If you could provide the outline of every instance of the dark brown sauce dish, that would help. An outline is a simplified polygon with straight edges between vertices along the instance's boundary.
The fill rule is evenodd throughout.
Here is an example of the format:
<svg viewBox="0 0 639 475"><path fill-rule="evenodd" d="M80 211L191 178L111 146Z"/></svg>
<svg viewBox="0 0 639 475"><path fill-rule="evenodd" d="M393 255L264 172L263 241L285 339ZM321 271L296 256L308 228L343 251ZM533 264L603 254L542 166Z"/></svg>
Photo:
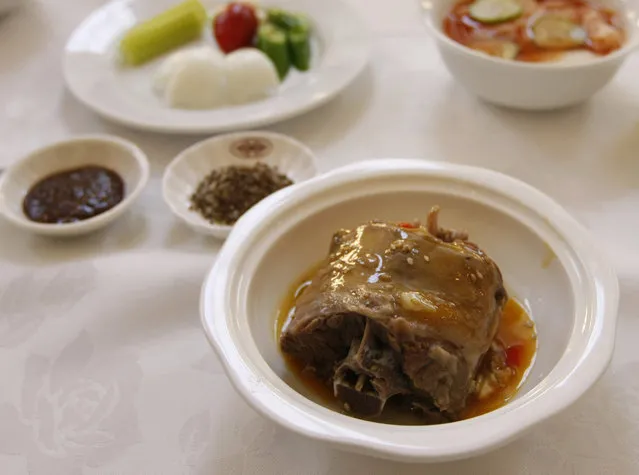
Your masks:
<svg viewBox="0 0 639 475"><path fill-rule="evenodd" d="M121 176L112 170L94 164L57 172L41 179L30 188L23 201L23 209L25 214L30 220L41 223L58 224L70 223L89 219L110 210L121 202L125 195L125 183Z"/></svg>

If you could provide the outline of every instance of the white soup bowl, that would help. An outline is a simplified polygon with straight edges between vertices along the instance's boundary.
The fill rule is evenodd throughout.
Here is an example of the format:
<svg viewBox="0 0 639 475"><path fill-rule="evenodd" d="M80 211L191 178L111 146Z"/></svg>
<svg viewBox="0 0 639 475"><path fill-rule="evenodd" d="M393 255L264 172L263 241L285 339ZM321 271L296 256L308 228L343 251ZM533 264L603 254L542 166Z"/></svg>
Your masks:
<svg viewBox="0 0 639 475"><path fill-rule="evenodd" d="M598 379L608 365L613 350L618 301L618 283L612 267L582 227L556 203L532 187L507 176L484 169L423 161L394 159L369 161L346 167L279 192L259 203L238 221L202 287L201 312L204 329L238 392L260 413L293 431L345 450L403 461L432 462L473 456L503 445L572 404ZM524 305L536 322L539 346L535 362L515 399L495 411L471 419L435 426L401 426L361 420L334 411L289 372L280 352L274 324L278 308L294 282L327 255L332 234L341 228L352 228L373 219L405 221L426 217L431 205L441 205L441 224L469 231L471 238L500 265L509 294Z"/></svg>
<svg viewBox="0 0 639 475"><path fill-rule="evenodd" d="M622 48L608 55L594 58L584 54L565 55L566 59L555 62L532 63L501 59L476 51L457 42L447 36L443 30L443 21L458 0L422 0L425 22L435 41L442 59L452 76L469 91L487 102L511 108L527 110L552 110L583 103L610 82L627 57L639 45L639 2L632 0L623 1L607 0L602 2L623 13L627 38Z"/></svg>

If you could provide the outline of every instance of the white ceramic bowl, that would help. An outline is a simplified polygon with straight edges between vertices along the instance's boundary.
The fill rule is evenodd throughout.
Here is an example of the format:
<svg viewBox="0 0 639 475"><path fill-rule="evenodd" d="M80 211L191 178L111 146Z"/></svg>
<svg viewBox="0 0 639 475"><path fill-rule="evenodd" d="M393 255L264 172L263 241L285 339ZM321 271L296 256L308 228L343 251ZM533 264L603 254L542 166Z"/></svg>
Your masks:
<svg viewBox="0 0 639 475"><path fill-rule="evenodd" d="M200 308L204 329L238 392L260 413L284 426L306 436L329 443L341 449L404 461L431 462L472 456L503 445L573 403L596 381L608 365L613 350L618 302L618 285L615 272L585 231L567 212L545 195L523 183L493 171L463 166L408 160L378 160L340 169L279 193L260 203L239 220L203 285ZM510 293L526 307L537 323L539 348L535 363L516 398L500 409L472 419L436 426L398 426L360 420L329 410L285 369L274 332L275 312L293 282L326 255L332 233L341 227L352 227L372 219L409 220L425 216L434 203L442 206L441 222L446 226L461 227L498 262Z"/></svg>
<svg viewBox="0 0 639 475"><path fill-rule="evenodd" d="M9 221L19 227L37 234L50 236L65 237L77 236L95 231L106 226L122 215L133 203L145 186L149 177L149 165L146 155L132 143L117 137L105 135L92 135L79 137L54 143L37 150L16 162L0 176L0 213ZM39 223L29 220L24 213L22 208L25 195L34 184L46 176L66 170L86 166L93 165L109 168L121 176L125 183L125 198L111 209L94 217L73 223L55 224Z"/></svg>
<svg viewBox="0 0 639 475"><path fill-rule="evenodd" d="M233 226L211 223L202 217L198 212L190 210L190 198L200 182L214 169L233 165L238 166L252 166L258 161L277 168L282 173L288 176L295 184L315 176L317 172L314 155L308 147L293 139L281 134L261 131L253 131L221 135L197 143L179 154L166 168L163 179L163 198L174 214L186 224L199 233L222 239L227 237Z"/></svg>
<svg viewBox="0 0 639 475"><path fill-rule="evenodd" d="M529 110L548 110L561 108L584 102L606 85L613 77L626 58L639 44L638 4L637 0L618 1L614 0L603 0L618 11L623 11L626 22L627 41L621 49L604 57L582 61L564 61L553 63L529 63L505 60L489 56L466 47L449 38L442 30L443 20L457 0L421 0L425 14L425 21L428 28L432 33L442 58L453 77L468 90L488 102L507 107Z"/></svg>

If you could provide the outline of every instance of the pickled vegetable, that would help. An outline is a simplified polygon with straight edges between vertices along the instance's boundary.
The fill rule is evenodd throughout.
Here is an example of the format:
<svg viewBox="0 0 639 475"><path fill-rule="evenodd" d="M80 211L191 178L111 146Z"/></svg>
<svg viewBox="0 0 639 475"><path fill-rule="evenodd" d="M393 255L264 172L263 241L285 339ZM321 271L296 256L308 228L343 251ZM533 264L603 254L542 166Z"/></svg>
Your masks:
<svg viewBox="0 0 639 475"><path fill-rule="evenodd" d="M269 57L275 66L281 80L285 78L291 67L291 61L289 47L286 32L269 22L263 24L258 28L257 39L257 47Z"/></svg>
<svg viewBox="0 0 639 475"><path fill-rule="evenodd" d="M565 17L555 14L545 14L538 18L533 24L531 29L532 33L532 38L535 44L540 47L550 49L567 49L582 46L586 42L587 36L583 28Z"/></svg>
<svg viewBox="0 0 639 475"><path fill-rule="evenodd" d="M483 23L491 24L509 21L517 18L522 15L523 11L522 7L517 0L476 0L470 7L470 15L473 19Z"/></svg>
<svg viewBox="0 0 639 475"><path fill-rule="evenodd" d="M293 31L288 34L288 39L289 43L291 60L294 67L301 71L306 71L310 68L311 50L309 33L306 31Z"/></svg>
<svg viewBox="0 0 639 475"><path fill-rule="evenodd" d="M310 29L310 23L307 17L301 14L293 13L280 9L273 8L268 10L267 15L268 21L288 32L297 31L304 31L308 32Z"/></svg>
<svg viewBox="0 0 639 475"><path fill-rule="evenodd" d="M304 72L310 68L311 49L310 44L310 30L311 28L309 19L303 14L289 12L278 8L272 8L267 11L268 21L285 32L287 37L292 65L297 69Z"/></svg>
<svg viewBox="0 0 639 475"><path fill-rule="evenodd" d="M176 48L199 38L206 20L206 12L199 0L187 0L179 4L147 21L141 23L135 26L125 34L120 43L120 53L125 64L132 65L140 65Z"/></svg>

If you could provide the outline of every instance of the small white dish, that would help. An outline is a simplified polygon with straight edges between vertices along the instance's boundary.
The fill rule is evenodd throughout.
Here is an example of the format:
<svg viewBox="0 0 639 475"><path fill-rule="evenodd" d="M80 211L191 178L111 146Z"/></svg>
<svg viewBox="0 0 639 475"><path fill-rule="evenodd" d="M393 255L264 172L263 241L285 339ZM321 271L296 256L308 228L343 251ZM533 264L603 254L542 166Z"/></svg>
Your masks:
<svg viewBox="0 0 639 475"><path fill-rule="evenodd" d="M106 226L122 215L133 203L145 187L149 177L149 165L146 155L133 143L117 137L105 135L88 135L53 143L35 151L11 165L0 177L0 212L8 221L21 228L36 234L60 237L70 237L90 233ZM109 210L91 218L73 223L53 224L33 222L23 213L23 201L30 188L40 180L52 174L88 165L102 166L116 172L125 182L125 196L121 202Z"/></svg>
<svg viewBox="0 0 639 475"><path fill-rule="evenodd" d="M606 56L581 60L582 55L566 56L566 60L543 63L529 63L497 58L476 51L458 43L447 36L443 30L443 20L457 0L421 0L426 25L433 35L443 61L453 77L468 90L489 103L522 110L549 110L563 108L584 102L610 82L629 54L639 46L639 0L603 0L602 3L624 13L626 41L621 49Z"/></svg>
<svg viewBox="0 0 639 475"><path fill-rule="evenodd" d="M171 109L153 92L152 84L154 75L168 54L138 68L125 68L118 66L118 43L123 34L134 25L174 5L177 0L114 0L96 10L78 26L66 45L63 62L64 75L68 88L85 105L104 117L131 127L167 133L213 133L254 128L284 120L308 111L327 102L353 81L366 65L369 56L370 40L367 28L350 6L342 0L273 0L260 5L278 7L306 13L312 21L314 30L311 69L304 73L291 71L274 96L264 100L244 105L207 110L189 110ZM206 44L216 47L211 32L211 22L208 21L202 41L183 46L188 48ZM219 0L201 0L208 11L212 12L226 2Z"/></svg>
<svg viewBox="0 0 639 475"><path fill-rule="evenodd" d="M298 433L348 451L408 462L434 462L470 457L504 445L575 402L604 373L613 352L619 295L617 278L610 263L590 239L586 230L554 201L529 185L491 170L436 162L409 160L378 160L341 168L269 197L250 210L236 225L204 283L201 296L201 315L204 329L239 394L261 414ZM442 225L468 230L472 240L482 247L500 267L509 293L524 305L536 322L539 346L535 361L517 396L503 407L472 419L434 426L403 426L377 423L353 418L329 409L318 396L310 392L286 369L273 328L277 310L293 283L326 255L333 232L341 228L350 228L373 219L407 221L425 217L432 205L440 204Z"/></svg>
<svg viewBox="0 0 639 475"><path fill-rule="evenodd" d="M233 226L220 224L212 224L195 211L190 210L190 198L200 182L214 169L229 166L252 166L259 161L276 168L292 180L296 184L311 178L317 173L314 155L309 148L297 141L284 135L270 132L254 131L221 135L197 143L180 153L166 168L163 179L163 196L166 203L178 218L199 233L225 240Z"/></svg>

